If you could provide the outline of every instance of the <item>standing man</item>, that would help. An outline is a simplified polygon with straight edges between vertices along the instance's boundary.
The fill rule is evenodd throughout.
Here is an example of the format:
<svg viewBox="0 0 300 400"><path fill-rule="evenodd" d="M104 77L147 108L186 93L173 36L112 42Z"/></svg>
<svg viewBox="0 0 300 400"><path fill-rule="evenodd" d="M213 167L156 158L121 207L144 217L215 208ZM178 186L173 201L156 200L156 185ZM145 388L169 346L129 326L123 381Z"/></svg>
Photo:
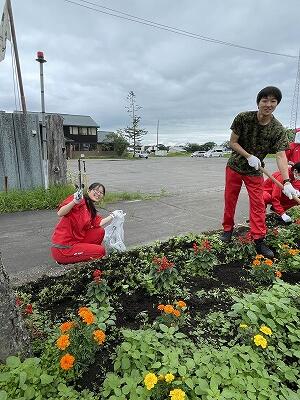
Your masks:
<svg viewBox="0 0 300 400"><path fill-rule="evenodd" d="M255 244L257 253L269 258L273 258L274 254L265 243L266 228L265 219L265 205L263 197L263 184L264 180L260 169L263 159L270 153L275 153L278 168L282 176L284 185L283 193L290 198L298 193L296 189L291 185L288 172L288 165L285 152L289 147L289 143L283 125L272 115L280 101L282 97L281 91L276 87L270 86L261 90L257 96L257 100L258 111L242 112L236 116L231 126L230 146L233 151L228 161L226 169L225 200L223 227L224 231L221 236L221 240L226 243L230 242L232 236L234 225L234 218L237 201L243 182L248 192L250 207L250 232Z"/></svg>

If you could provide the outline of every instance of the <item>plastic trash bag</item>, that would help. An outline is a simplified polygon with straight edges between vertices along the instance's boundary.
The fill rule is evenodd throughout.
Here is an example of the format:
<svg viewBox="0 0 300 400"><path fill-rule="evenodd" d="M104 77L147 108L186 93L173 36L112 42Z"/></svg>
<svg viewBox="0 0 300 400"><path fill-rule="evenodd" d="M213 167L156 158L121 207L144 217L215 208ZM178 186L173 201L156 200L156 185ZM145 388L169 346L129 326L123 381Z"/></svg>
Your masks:
<svg viewBox="0 0 300 400"><path fill-rule="evenodd" d="M115 210L115 216L111 223L104 228L105 230L104 243L106 248L108 252L115 250L121 252L126 250L126 247L124 243L124 231L123 227L125 214L122 210Z"/></svg>

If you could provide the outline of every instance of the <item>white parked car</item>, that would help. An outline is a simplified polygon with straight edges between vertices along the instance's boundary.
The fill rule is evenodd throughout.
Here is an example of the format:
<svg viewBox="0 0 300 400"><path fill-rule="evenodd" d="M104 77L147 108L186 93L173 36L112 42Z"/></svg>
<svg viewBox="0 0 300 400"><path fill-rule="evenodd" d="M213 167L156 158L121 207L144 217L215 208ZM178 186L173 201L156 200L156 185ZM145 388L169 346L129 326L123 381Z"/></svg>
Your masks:
<svg viewBox="0 0 300 400"><path fill-rule="evenodd" d="M204 157L208 158L213 157L223 157L223 156L225 152L221 149L212 149L210 150L206 152L205 151Z"/></svg>
<svg viewBox="0 0 300 400"><path fill-rule="evenodd" d="M135 157L148 159L149 154L144 152L139 152L135 154Z"/></svg>
<svg viewBox="0 0 300 400"><path fill-rule="evenodd" d="M192 157L203 157L206 152L204 151L196 151L192 153L191 156Z"/></svg>

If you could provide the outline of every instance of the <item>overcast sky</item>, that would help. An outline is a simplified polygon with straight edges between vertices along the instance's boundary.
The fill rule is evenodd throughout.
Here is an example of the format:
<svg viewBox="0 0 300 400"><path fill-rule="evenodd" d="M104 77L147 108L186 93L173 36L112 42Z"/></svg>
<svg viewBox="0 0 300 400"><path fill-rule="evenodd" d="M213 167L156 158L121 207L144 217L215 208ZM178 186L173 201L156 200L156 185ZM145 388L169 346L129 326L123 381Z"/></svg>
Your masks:
<svg viewBox="0 0 300 400"><path fill-rule="evenodd" d="M144 139L144 144L156 143L156 126L159 118L159 142L164 144L203 143L211 140L220 144L229 138L231 121L239 111L256 110L256 95L259 90L268 85L278 86L283 91L283 99L274 114L285 126L289 126L295 84L300 43L300 0L252 0L247 2L239 0L216 0L212 1L178 0L90 0L90 4L81 0L73 1L95 9L97 4L158 23L218 40L265 51L290 55L294 58L262 53L196 39L100 13L62 0L11 0L13 8L24 87L28 110L40 111L39 65L35 60L37 51L44 51L47 62L44 66L46 111L64 113L90 115L100 126L102 130L114 130L126 127L129 123L129 116L125 111L127 93L131 90L135 92L137 101L140 106L141 126L150 132ZM15 102L9 43L6 58L0 65L0 109L10 111L16 109ZM0 0L0 14L5 0ZM111 12L102 8L97 8L102 11Z"/></svg>

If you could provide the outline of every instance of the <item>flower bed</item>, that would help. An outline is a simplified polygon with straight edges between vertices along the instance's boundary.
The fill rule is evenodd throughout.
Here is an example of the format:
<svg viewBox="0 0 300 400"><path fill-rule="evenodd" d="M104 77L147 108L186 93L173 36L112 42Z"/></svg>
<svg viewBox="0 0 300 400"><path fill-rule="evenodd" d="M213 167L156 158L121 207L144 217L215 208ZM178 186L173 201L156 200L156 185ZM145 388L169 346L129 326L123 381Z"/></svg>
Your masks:
<svg viewBox="0 0 300 400"><path fill-rule="evenodd" d="M141 247L122 254L113 254L96 262L76 266L66 274L57 278L46 278L19 288L17 305L23 313L32 336L34 357L23 361L16 357L9 357L6 366L0 367L0 399L84 399L133 400L154 399L158 400L267 399L300 399L300 300L300 224L296 223L289 226L278 226L275 219L269 218L268 242L272 244L276 257L273 261L255 254L253 244L245 229L238 230L231 244L226 246L220 242L216 233L175 237L165 242ZM296 207L293 214L296 219L299 211Z"/></svg>

